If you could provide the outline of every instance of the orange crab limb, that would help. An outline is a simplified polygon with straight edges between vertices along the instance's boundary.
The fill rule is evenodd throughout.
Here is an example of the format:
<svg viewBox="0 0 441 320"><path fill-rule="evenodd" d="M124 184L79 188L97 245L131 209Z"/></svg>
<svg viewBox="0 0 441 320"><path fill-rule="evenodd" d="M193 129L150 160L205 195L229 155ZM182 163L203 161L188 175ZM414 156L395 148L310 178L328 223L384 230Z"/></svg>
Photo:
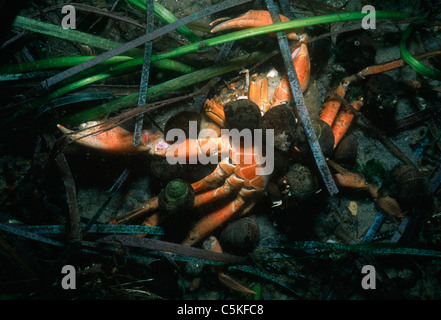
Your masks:
<svg viewBox="0 0 441 320"><path fill-rule="evenodd" d="M292 55L293 59L293 62L299 82L302 92L305 92L309 84L310 76L310 62L309 55L306 44L302 44L299 48L295 49ZM290 87L289 80L287 75L285 75L276 87L271 103L271 107L286 103L288 103L291 99L291 92Z"/></svg>
<svg viewBox="0 0 441 320"><path fill-rule="evenodd" d="M262 114L266 112L267 111L269 107L268 98L268 80L265 76L265 78L257 79L250 82L249 89L248 98L258 106L262 113Z"/></svg>
<svg viewBox="0 0 441 320"><path fill-rule="evenodd" d="M212 137L210 136L206 138L192 139L188 139L178 142L171 144L164 154L166 156L171 158L175 158L178 162L189 161L189 163L193 163L200 162L201 159L213 156L221 155L225 154L229 154L230 150L230 145L227 138L219 137Z"/></svg>
<svg viewBox="0 0 441 320"><path fill-rule="evenodd" d="M320 119L325 122L330 126L332 127L334 121L338 113L341 103L338 99L331 97L324 102L323 107L324 107L320 115ZM341 82L335 91L340 97L344 97L346 93L348 87L348 83L346 82Z"/></svg>
<svg viewBox="0 0 441 320"><path fill-rule="evenodd" d="M245 29L268 25L273 23L270 12L263 10L252 10L239 17L223 22L215 26L211 31L213 33L226 30L233 29ZM298 40L298 37L296 33L292 31L290 33L287 29L287 35L288 39L293 40ZM281 22L290 21L286 16L280 15ZM220 20L224 20L224 18L212 21L211 25L217 24ZM275 35L273 32L271 35Z"/></svg>
<svg viewBox="0 0 441 320"><path fill-rule="evenodd" d="M295 49L292 54L293 62L299 82L302 92L306 91L309 83L310 75L310 61L308 49L306 44L302 44L299 48Z"/></svg>
<svg viewBox="0 0 441 320"><path fill-rule="evenodd" d="M205 216L195 224L186 239L182 243L182 245L191 246L198 242L207 236L228 220L245 205L246 201L239 192L238 197L229 203L225 206L218 210Z"/></svg>
<svg viewBox="0 0 441 320"><path fill-rule="evenodd" d="M79 144L96 149L117 154L135 154L143 151L147 151L146 145L140 145L137 147L133 147L133 134L120 127L116 127L96 134L94 133L106 128L101 125L93 126L80 131L76 133L59 124L57 126L59 130L66 134L70 134L70 138L77 141Z"/></svg>
<svg viewBox="0 0 441 320"><path fill-rule="evenodd" d="M212 173L198 181L192 184L193 190L197 193L205 189L210 187L223 181L234 172L235 166L229 163L229 159L225 158L218 164L216 168Z"/></svg>
<svg viewBox="0 0 441 320"><path fill-rule="evenodd" d="M150 212L152 212L158 210L159 206L158 197L154 197L149 200L140 206L134 209L119 216L115 219L112 220L108 223L113 224L120 224L125 223L137 218L141 217L146 214Z"/></svg>
<svg viewBox="0 0 441 320"><path fill-rule="evenodd" d="M210 100L206 100L204 108L205 110L205 114L212 120L221 127L223 127L224 122L225 118L223 107L222 105L221 105L217 102L213 100L209 99Z"/></svg>
<svg viewBox="0 0 441 320"><path fill-rule="evenodd" d="M226 197L236 190L240 189L244 185L244 180L240 178L233 174L226 179L225 183L221 186L215 189L204 192L195 196L194 207L198 207L206 204Z"/></svg>
<svg viewBox="0 0 441 320"><path fill-rule="evenodd" d="M60 131L69 135L70 138L79 144L102 151L115 154L125 154L130 155L148 151L151 154L162 156L164 156L169 145L163 138L163 134L156 129L146 130L142 130L141 142L136 148L133 144L133 135L128 131L120 127L115 127L108 130L106 125L94 122L90 122L82 125L84 129L77 132L70 130L59 124L57 126Z"/></svg>
<svg viewBox="0 0 441 320"><path fill-rule="evenodd" d="M351 110L345 110L347 111L342 111L339 113L332 126L332 130L335 138L334 147L334 149L341 140L347 131L354 117L354 112ZM361 100L356 100L351 103L351 105L354 109L358 111L361 107L363 103L362 102Z"/></svg>

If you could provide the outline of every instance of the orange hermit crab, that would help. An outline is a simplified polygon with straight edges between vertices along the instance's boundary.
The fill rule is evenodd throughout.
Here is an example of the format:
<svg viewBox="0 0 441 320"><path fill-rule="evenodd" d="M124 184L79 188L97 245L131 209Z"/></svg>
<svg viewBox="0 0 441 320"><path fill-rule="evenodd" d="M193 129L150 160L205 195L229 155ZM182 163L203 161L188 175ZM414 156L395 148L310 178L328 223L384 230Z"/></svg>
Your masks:
<svg viewBox="0 0 441 320"><path fill-rule="evenodd" d="M244 105L251 110L257 106L259 115L264 114L272 108L284 104L288 104L291 100L288 78L283 76L275 85L270 84L267 76L247 75L247 81L233 84L230 90L225 90L218 96L205 102L203 121L200 128L213 130L217 135L193 139L189 139L173 144L167 141L160 131L143 131L141 142L136 148L133 144L133 135L124 129L117 127L110 130L93 134L103 129L100 125L89 128L86 123L85 130L74 133L60 125L57 126L62 132L67 133L80 144L114 153L131 154L146 152L152 155L164 157L171 154L186 159L220 155L226 153L228 157L223 158L212 173L191 185L195 195L191 206L196 207L232 196L232 200L219 209L208 213L194 225L182 243L189 246L197 243L233 217L236 218L249 212L255 204L258 196L262 194L272 173L260 173L264 167L258 156L264 151L263 146L255 144L248 145L231 143L221 135L221 129L225 124L226 107L230 101L238 101L237 107ZM300 45L291 54L302 92L306 90L309 82L310 64L307 45L301 42L307 36L288 33L288 39L299 41ZM234 28L248 28L270 24L272 20L268 11L250 11L241 17L220 23L213 28L212 33ZM144 224L151 225L161 224L161 216L158 197L153 197L137 209L119 218L113 223L124 223L135 217L151 214ZM322 114L323 120L331 125L338 114L338 102L328 103ZM333 126L335 132L342 133L337 121ZM282 22L289 19L281 15Z"/></svg>

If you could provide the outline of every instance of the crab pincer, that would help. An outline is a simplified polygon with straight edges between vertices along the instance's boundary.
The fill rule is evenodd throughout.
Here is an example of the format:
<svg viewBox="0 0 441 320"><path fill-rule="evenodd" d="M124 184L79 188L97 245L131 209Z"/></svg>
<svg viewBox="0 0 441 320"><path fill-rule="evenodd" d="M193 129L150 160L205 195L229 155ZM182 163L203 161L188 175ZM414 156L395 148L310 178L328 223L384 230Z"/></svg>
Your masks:
<svg viewBox="0 0 441 320"><path fill-rule="evenodd" d="M210 25L215 25L211 32L213 33L226 30L233 29L245 29L268 25L273 24L273 21L269 12L264 10L251 10L239 17L230 20L224 21L225 18L218 19L212 22ZM288 30L287 35L288 40L299 40L298 36L293 30ZM285 22L290 20L286 16L280 15L281 22ZM223 20L224 22L218 23Z"/></svg>

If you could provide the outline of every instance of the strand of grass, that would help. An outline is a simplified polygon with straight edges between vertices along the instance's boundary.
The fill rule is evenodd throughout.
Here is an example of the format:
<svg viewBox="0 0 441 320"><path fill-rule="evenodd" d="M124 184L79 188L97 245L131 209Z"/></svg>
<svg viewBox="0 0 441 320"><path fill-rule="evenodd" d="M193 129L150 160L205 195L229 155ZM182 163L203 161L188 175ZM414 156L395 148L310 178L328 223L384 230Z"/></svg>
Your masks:
<svg viewBox="0 0 441 320"><path fill-rule="evenodd" d="M77 42L86 45L105 50L109 50L120 46L120 43L87 33L71 29L65 29L60 26L47 23L21 16L17 16L13 24L13 26L21 29L46 35L55 37L69 41ZM142 55L142 51L136 48L127 51L127 55L138 57Z"/></svg>
<svg viewBox="0 0 441 320"><path fill-rule="evenodd" d="M21 73L42 70L60 68L65 68L77 65L94 57L95 56L74 56L70 57L64 57L52 58L37 60L9 65L3 66L0 67L0 74L15 73ZM132 57L124 56L116 56L104 61L99 65L105 65L112 64L129 60L133 59Z"/></svg>
<svg viewBox="0 0 441 320"><path fill-rule="evenodd" d="M409 37L412 33L416 26L413 22L406 29L402 36L400 43L400 51L402 59L414 70L418 73L422 75L430 78L436 80L441 80L441 71L436 69L432 69L428 67L413 57L408 50L406 46L406 43Z"/></svg>
<svg viewBox="0 0 441 320"><path fill-rule="evenodd" d="M52 76L56 74L56 71L33 71L35 72L22 73L2 74L0 74L0 82L6 81L25 81L33 79L42 78L46 78Z"/></svg>
<svg viewBox="0 0 441 320"><path fill-rule="evenodd" d="M139 91L139 95L138 106L143 106L146 102L147 90L149 82L151 59L153 45L153 41L145 42L144 53L144 57L141 75ZM152 32L154 28L154 0L146 0L146 33ZM142 133L142 129L144 121L144 115L139 115L136 120L134 129L133 134L133 145L138 146L140 142ZM154 124L158 128L160 128L152 118L147 114L147 116L152 124Z"/></svg>
<svg viewBox="0 0 441 320"><path fill-rule="evenodd" d="M360 12L347 12L343 13L305 18L258 27L233 32L223 35L201 41L197 43L190 44L167 52L154 55L155 60L159 60L178 56L196 51L210 48L230 41L234 41L256 36L284 30L329 23L344 21L361 20L367 15ZM410 17L408 13L392 11L376 11L376 19L405 19Z"/></svg>
<svg viewBox="0 0 441 320"><path fill-rule="evenodd" d="M95 101L108 101L116 98L116 96L109 92L93 92L89 93L84 93L78 94L68 95L52 100L48 103L40 107L37 112L36 119L44 113L52 109L74 104Z"/></svg>
<svg viewBox="0 0 441 320"><path fill-rule="evenodd" d="M288 244L270 248L275 249L284 249L305 250L309 249L320 250L326 250L344 252L348 252L364 254L383 255L402 255L425 256L436 258L441 258L441 251L424 249L401 247L394 243L370 243L352 244L320 242L321 241L295 241Z"/></svg>
<svg viewBox="0 0 441 320"><path fill-rule="evenodd" d="M92 224L89 230L89 233L108 233L112 234L116 233L129 234L141 234L158 235L164 235L163 227L154 226L132 225L121 225L99 224ZM68 228L64 225L38 225L34 226L17 226L17 228L20 228L26 231L38 234L62 234L67 232ZM83 223L83 228L85 225Z"/></svg>
<svg viewBox="0 0 441 320"><path fill-rule="evenodd" d="M0 67L0 74L7 74L22 73L42 70L71 67L82 63L95 57L96 56L74 56L72 57L64 57L44 59L4 66ZM176 60L167 59L163 60L152 62L152 66L159 69L174 71L186 74L196 71L194 68ZM140 58L135 58L124 56L116 56L100 63L98 66L115 65L113 64L124 62L131 60L134 65L141 65L143 60Z"/></svg>
<svg viewBox="0 0 441 320"><path fill-rule="evenodd" d="M246 265L233 265L235 266L231 266L227 269L232 270L237 270L251 274L255 275L275 283L287 289L299 297L301 296L295 291L295 290L291 288L283 282L279 280L275 277L268 273L262 271L256 268Z"/></svg>
<svg viewBox="0 0 441 320"><path fill-rule="evenodd" d="M249 55L245 55L216 65L211 67L205 68L183 76L179 77L149 88L147 94L147 101L150 101L163 95L168 93L172 93L178 90L229 72L239 69L244 66L256 63L265 57L265 53L261 52L255 52ZM69 125L73 124L77 124L102 117L107 114L127 107L131 107L136 105L138 101L138 94L137 92L127 96L80 112L65 118L61 120L61 123Z"/></svg>
<svg viewBox="0 0 441 320"><path fill-rule="evenodd" d="M169 24L174 22L178 20L170 11L155 1L154 4L154 13L156 17ZM187 26L183 26L177 29L177 30L190 41L194 43L200 41L199 37L197 37ZM137 6L145 11L146 9L146 0L126 0L129 2Z"/></svg>

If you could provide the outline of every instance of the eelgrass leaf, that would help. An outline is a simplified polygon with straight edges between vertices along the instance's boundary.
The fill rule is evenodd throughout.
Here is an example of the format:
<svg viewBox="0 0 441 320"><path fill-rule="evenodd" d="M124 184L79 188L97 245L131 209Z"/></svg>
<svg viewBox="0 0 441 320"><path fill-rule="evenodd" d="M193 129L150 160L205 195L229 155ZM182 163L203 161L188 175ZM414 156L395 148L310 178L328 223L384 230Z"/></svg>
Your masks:
<svg viewBox="0 0 441 320"><path fill-rule="evenodd" d="M402 36L400 43L400 48L401 58L414 70L418 73L422 75L430 78L436 80L441 80L441 71L439 70L430 68L425 65L413 57L408 50L406 46L406 43L416 26L417 24L411 23L406 29Z"/></svg>

